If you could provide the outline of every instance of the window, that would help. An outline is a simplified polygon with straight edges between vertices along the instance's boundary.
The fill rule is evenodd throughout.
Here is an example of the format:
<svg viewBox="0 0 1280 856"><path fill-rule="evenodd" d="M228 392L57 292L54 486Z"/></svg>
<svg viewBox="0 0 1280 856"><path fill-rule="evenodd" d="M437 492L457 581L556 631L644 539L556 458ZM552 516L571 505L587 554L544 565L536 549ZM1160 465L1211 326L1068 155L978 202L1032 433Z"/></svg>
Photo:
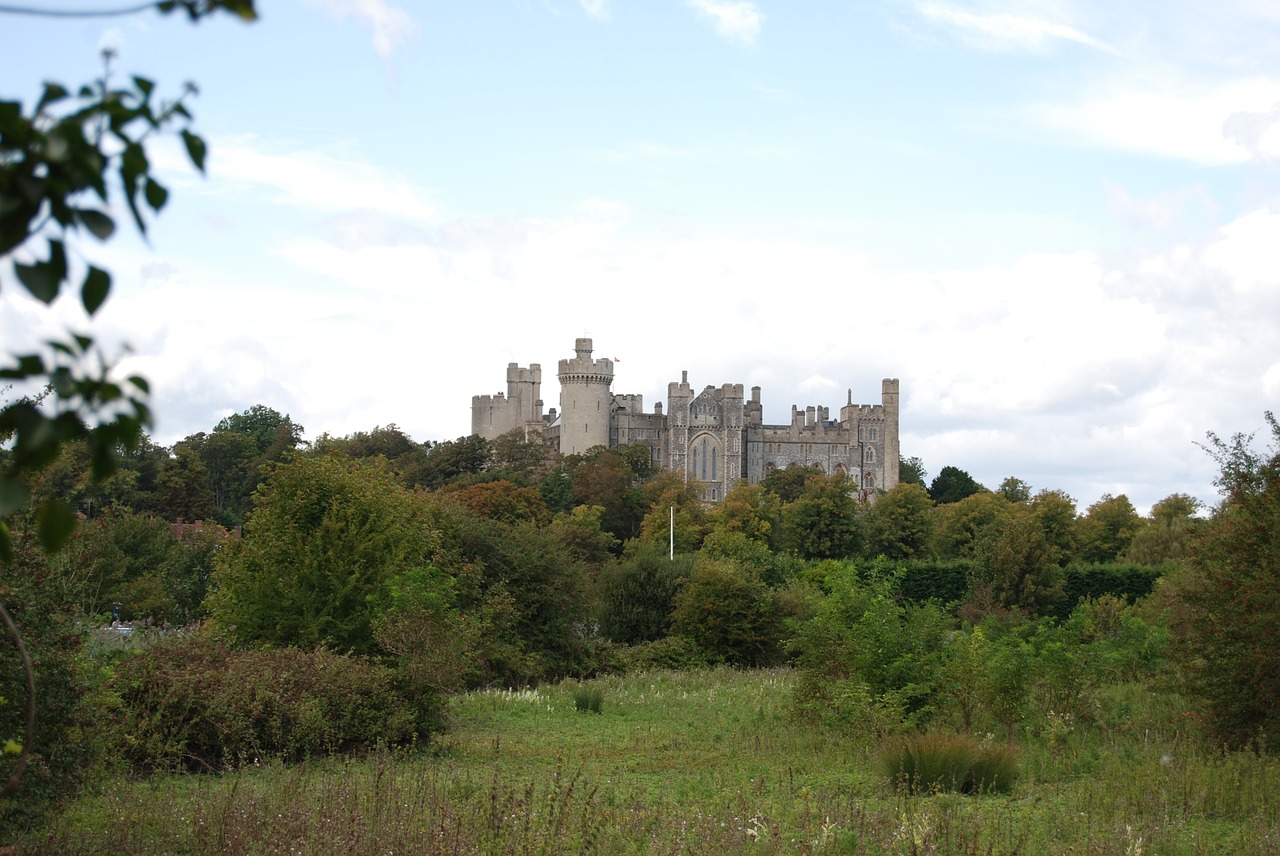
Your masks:
<svg viewBox="0 0 1280 856"><path fill-rule="evenodd" d="M864 455L864 463L875 463L875 451L871 448L866 448Z"/></svg>

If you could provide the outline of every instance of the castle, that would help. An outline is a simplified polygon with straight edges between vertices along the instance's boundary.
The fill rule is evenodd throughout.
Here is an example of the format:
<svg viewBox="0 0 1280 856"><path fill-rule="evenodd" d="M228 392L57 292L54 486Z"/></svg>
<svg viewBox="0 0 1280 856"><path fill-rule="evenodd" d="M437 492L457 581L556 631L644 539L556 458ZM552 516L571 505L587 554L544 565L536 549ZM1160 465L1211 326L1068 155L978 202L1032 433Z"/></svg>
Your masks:
<svg viewBox="0 0 1280 856"><path fill-rule="evenodd" d="M880 405L854 405L851 392L836 421L831 419L828 407L792 408L790 425L764 425L760 386L753 387L747 400L742 384L709 385L699 392L690 387L686 370L679 382L669 382L666 408L658 402L651 413L644 413L642 395L612 393L614 362L607 358L592 359L593 343L589 337L575 341L575 357L559 360L560 408L543 413L540 364L508 364L506 393L472 396L472 433L491 440L512 430L541 434L545 442L563 454L580 454L595 446L646 445L655 466L684 474L687 480L699 487L703 501L718 502L740 479L754 485L774 470L796 465L817 467L830 476L841 472L851 477L868 497L898 484L899 444L899 380L883 379Z"/></svg>

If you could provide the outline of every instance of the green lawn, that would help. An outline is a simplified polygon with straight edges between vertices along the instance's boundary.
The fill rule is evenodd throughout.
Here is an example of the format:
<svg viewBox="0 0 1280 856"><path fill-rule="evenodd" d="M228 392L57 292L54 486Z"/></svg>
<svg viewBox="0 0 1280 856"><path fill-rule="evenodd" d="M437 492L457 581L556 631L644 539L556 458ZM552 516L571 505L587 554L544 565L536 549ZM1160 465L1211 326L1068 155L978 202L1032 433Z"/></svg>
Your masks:
<svg viewBox="0 0 1280 856"><path fill-rule="evenodd" d="M222 776L157 776L145 781L117 780L72 804L50 829L26 842L20 853L328 854L333 853L777 853L1172 854L1280 852L1280 771L1271 757L1199 751L1185 733L1176 704L1135 687L1117 688L1102 698L1097 725L1060 727L1053 741L1029 736L1022 745L1022 776L1010 796L898 796L872 770L869 742L797 723L790 714L790 672L716 670L697 673L656 672L594 681L603 692L602 714L575 711L573 682L524 691L479 691L454 699L454 728L426 751L285 767L269 763Z"/></svg>

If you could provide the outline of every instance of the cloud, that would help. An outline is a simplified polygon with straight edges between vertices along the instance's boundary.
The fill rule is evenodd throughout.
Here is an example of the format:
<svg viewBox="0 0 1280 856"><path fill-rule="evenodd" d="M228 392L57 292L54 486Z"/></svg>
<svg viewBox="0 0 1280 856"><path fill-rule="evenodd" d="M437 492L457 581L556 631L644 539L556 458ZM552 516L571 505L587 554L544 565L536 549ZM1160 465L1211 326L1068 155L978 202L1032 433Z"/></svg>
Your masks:
<svg viewBox="0 0 1280 856"><path fill-rule="evenodd" d="M407 43L417 36L418 30L409 13L404 9L382 0L305 0L306 4L320 9L338 20L353 18L372 29L374 50L385 60L389 60L399 46Z"/></svg>
<svg viewBox="0 0 1280 856"><path fill-rule="evenodd" d="M578 0L580 6L588 16L601 20L608 19L610 15L610 10L609 8L610 0Z"/></svg>
<svg viewBox="0 0 1280 856"><path fill-rule="evenodd" d="M754 44L766 17L753 3L742 0L687 0L688 4L703 18L712 22L716 34L728 41L749 46Z"/></svg>
<svg viewBox="0 0 1280 856"><path fill-rule="evenodd" d="M920 2L916 6L917 11L928 20L956 31L966 42L980 49L996 51L1044 51L1054 42L1072 42L1108 52L1115 51L1110 45L1076 28L1056 22L1007 13L987 13L973 12L951 4L935 2Z"/></svg>
<svg viewBox="0 0 1280 856"><path fill-rule="evenodd" d="M268 202L296 207L312 212L329 212L367 209L417 222L432 222L439 218L438 208L429 201L430 194L399 176L366 162L317 150L288 150L281 146L264 144L252 136L218 140L210 147L209 170L215 180L208 185L192 184L193 188L207 192L228 194L247 193L265 195Z"/></svg>
<svg viewBox="0 0 1280 856"><path fill-rule="evenodd" d="M1128 81L1112 81L1085 94L1073 105L1042 105L1031 112L1048 128L1067 134L1080 144L1161 156L1208 165L1221 165L1246 162L1280 149L1280 130L1272 107L1280 101L1280 78L1257 77L1212 84L1176 80L1158 85L1145 85Z"/></svg>

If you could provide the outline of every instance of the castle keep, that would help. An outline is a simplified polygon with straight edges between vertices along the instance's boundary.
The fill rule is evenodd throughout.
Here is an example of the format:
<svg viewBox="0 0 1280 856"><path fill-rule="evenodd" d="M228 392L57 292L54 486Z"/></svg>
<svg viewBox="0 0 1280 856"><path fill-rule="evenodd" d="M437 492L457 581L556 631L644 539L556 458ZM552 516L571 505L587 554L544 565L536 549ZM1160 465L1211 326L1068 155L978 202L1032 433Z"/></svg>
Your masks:
<svg viewBox="0 0 1280 856"><path fill-rule="evenodd" d="M540 364L507 365L507 392L472 396L472 433L491 440L514 429L537 434L562 454L580 454L595 446L647 445L655 466L680 473L699 487L704 501L717 502L741 478L754 485L774 470L794 465L817 467L829 475L845 473L868 493L890 489L898 483L899 441L899 380L883 379L880 405L853 404L852 393L834 421L826 406L793 407L788 425L764 425L760 386L752 387L748 399L741 383L693 390L684 371L680 381L669 383L666 407L657 402L652 413L644 413L642 395L612 393L613 360L592 358L592 339L580 338L575 341L575 357L559 360L560 406L543 413Z"/></svg>

